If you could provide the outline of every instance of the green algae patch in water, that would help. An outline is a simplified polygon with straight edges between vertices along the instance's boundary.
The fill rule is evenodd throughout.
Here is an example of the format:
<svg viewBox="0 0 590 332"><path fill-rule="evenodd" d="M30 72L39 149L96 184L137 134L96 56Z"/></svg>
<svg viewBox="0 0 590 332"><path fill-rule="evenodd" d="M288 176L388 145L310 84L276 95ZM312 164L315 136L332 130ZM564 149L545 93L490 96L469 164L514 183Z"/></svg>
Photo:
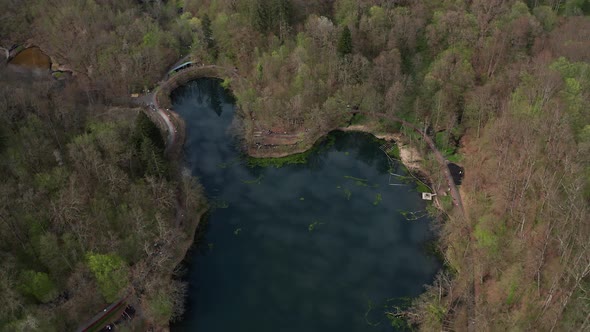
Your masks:
<svg viewBox="0 0 590 332"><path fill-rule="evenodd" d="M376 194L374 202L373 200L373 205L376 206L380 204L382 200L382 196L379 192L378 194Z"/></svg>
<svg viewBox="0 0 590 332"><path fill-rule="evenodd" d="M314 231L317 227L324 224L325 223L318 220L317 220L308 225L308 231L310 232Z"/></svg>
<svg viewBox="0 0 590 332"><path fill-rule="evenodd" d="M428 186L421 182L419 182L418 181L416 190L421 193L427 192L428 193L432 192L432 191Z"/></svg>
<svg viewBox="0 0 590 332"><path fill-rule="evenodd" d="M265 177L262 175L261 174L258 178L250 180L241 180L242 183L247 184L260 184L262 180Z"/></svg>
<svg viewBox="0 0 590 332"><path fill-rule="evenodd" d="M397 144L392 144L392 145L388 151L386 152L389 156L398 160L401 158L400 152L399 148Z"/></svg>
<svg viewBox="0 0 590 332"><path fill-rule="evenodd" d="M247 162L250 167L271 167L280 168L287 165L298 164L303 164L307 163L307 158L310 152L306 152L302 153L296 154L289 156L277 158L259 158L247 157Z"/></svg>
<svg viewBox="0 0 590 332"><path fill-rule="evenodd" d="M350 200L352 195L352 192L348 189L344 189L343 191L345 195L346 199L346 200Z"/></svg>

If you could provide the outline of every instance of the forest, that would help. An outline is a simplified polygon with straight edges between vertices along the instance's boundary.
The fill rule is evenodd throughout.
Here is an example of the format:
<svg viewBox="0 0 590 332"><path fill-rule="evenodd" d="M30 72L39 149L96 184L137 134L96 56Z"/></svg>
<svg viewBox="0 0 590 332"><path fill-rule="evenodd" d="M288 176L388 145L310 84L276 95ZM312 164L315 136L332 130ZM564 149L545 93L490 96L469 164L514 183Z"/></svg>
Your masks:
<svg viewBox="0 0 590 332"><path fill-rule="evenodd" d="M104 303L114 302L132 290L141 297L141 308L147 312L152 324L165 325L182 304L183 284L170 277L182 254L182 244L192 240L184 226L176 223L176 193L180 186L187 190L186 205L192 219L205 208L200 189L190 178L180 178L172 174L172 164L164 158L164 143L158 128L138 109L113 109L102 104L90 104L76 87L60 89L46 82L1 81L2 125L2 143L0 168L3 175L0 230L2 262L0 288L4 304L1 309L0 324L5 331L46 331L73 330L99 310Z"/></svg>
<svg viewBox="0 0 590 332"><path fill-rule="evenodd" d="M0 48L23 44L36 45L74 73L74 79L58 86L55 82L13 78L2 65L0 73L0 163L2 199L0 203L0 293L6 304L0 310L0 328L10 330L68 330L133 288L150 323L160 327L181 313L183 284L171 277L179 248L189 232L176 222L176 192L183 187L187 209L196 219L206 204L196 180L179 177L176 163L164 156L164 143L153 124L126 99L131 94L154 88L169 66L185 55L195 62L234 68L238 75L225 78L237 100L242 125L240 133L245 146L254 144L254 132L267 129L314 138L350 123L401 133L425 155L424 166L435 187L444 185L436 162L419 136L399 124L364 116L352 116L352 110L395 116L425 129L448 160L464 165L466 175L460 189L466 213L461 215L444 203L437 229L444 267L432 285L411 306L389 312L394 324L402 323L426 331L455 330L590 330L590 244L590 109L590 51L590 1L586 0L171 0L106 1L86 0L0 0Z"/></svg>

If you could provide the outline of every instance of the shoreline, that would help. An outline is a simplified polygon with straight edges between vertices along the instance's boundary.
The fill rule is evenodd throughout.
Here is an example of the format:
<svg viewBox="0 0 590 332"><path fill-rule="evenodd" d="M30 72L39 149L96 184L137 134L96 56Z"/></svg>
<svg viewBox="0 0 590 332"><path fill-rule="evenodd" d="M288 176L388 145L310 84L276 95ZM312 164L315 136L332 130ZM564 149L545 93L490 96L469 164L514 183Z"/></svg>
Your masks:
<svg viewBox="0 0 590 332"><path fill-rule="evenodd" d="M424 158L417 148L407 143L402 133L388 133L379 131L367 125L350 125L350 126L338 128L337 130L353 132L363 132L371 134L377 138L390 142L395 142L399 150L400 158L401 161L408 170L426 175L427 173L422 165ZM428 176L430 182L430 176Z"/></svg>
<svg viewBox="0 0 590 332"><path fill-rule="evenodd" d="M408 143L406 139L402 133L389 133L380 131L372 125L353 125L333 128L299 140L291 140L290 144L278 144L265 146L262 148L255 148L252 146L247 146L245 150L248 156L254 158L281 158L307 152L319 141L331 132L335 130L346 132L362 132L370 134L379 139L395 143L399 149L401 162L411 171L419 173L423 175L428 174L422 164L424 158L417 148Z"/></svg>
<svg viewBox="0 0 590 332"><path fill-rule="evenodd" d="M368 124L359 124L333 128L325 131L314 131L310 133L301 133L302 135L293 135L284 138L282 144L269 145L262 148L249 144L245 147L245 151L248 156L254 158L281 158L307 152L320 140L334 130L366 132L380 139L395 142L400 152L400 160L408 170L427 178L428 182L432 183L432 177L425 169L422 164L424 160L423 156L415 146L410 145L401 133L389 133L378 130L373 121ZM154 99L156 103L156 107L168 109L174 119L174 124L180 135L181 139L174 141L169 149L173 158L179 161L183 158L182 148L184 144L185 132L185 121L172 109L171 93L177 88L193 80L201 78L213 78L223 80L228 75L239 78L236 72L230 69L214 65L206 66L195 66L182 70L158 85L154 94ZM246 142L253 142L254 133L246 133ZM246 116L240 121L247 121ZM267 135L267 140L273 137ZM280 139L282 136L273 136Z"/></svg>
<svg viewBox="0 0 590 332"><path fill-rule="evenodd" d="M290 139L285 139L287 144L278 144L255 148L256 145L248 144L244 149L247 156L261 159L286 157L307 152L318 142L332 131L337 130L348 132L354 131L368 133L379 139L395 143L399 149L400 161L417 181L421 181L433 185L433 177L423 165L424 157L417 148L409 143L402 133L387 133L376 128L376 122L372 121L367 124L332 128L331 130L319 131L301 135L291 135ZM159 85L154 92L154 99L158 108L163 104L174 120L173 123L176 129L181 133L180 138L172 142L168 148L170 161L177 163L177 175L182 176L182 165L184 158L183 148L184 144L186 127L183 118L172 109L171 94L175 89L193 80L201 78L212 78L223 79L222 70L228 70L217 66L203 66L190 68L175 75ZM191 222L187 241L179 249L173 270L184 263L190 250L195 244L195 238L202 220L210 208L206 204L204 209L195 216L195 220ZM432 202L438 211L446 213L437 195ZM165 331L169 331L170 325L159 327ZM246 141L254 137L254 133L248 133L251 135L246 137ZM163 133L167 132L166 128L161 128ZM244 117L241 121L248 121Z"/></svg>

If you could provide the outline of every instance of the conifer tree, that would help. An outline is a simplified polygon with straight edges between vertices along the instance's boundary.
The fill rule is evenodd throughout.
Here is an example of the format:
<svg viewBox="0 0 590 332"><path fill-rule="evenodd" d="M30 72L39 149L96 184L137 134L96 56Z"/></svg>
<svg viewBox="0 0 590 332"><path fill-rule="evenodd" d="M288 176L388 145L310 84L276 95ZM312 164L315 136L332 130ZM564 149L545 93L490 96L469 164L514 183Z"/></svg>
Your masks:
<svg viewBox="0 0 590 332"><path fill-rule="evenodd" d="M352 38L350 29L346 25L340 36L337 47L337 50L340 56L344 56L348 54L352 53Z"/></svg>
<svg viewBox="0 0 590 332"><path fill-rule="evenodd" d="M207 44L207 47L210 48L212 47L213 37L212 39L211 21L208 15L206 13L203 17L202 22L202 26L203 34Z"/></svg>
<svg viewBox="0 0 590 332"><path fill-rule="evenodd" d="M256 29L261 32L267 32L270 27L269 21L270 19L268 4L265 0L256 0L253 7L252 12L252 16L253 24Z"/></svg>

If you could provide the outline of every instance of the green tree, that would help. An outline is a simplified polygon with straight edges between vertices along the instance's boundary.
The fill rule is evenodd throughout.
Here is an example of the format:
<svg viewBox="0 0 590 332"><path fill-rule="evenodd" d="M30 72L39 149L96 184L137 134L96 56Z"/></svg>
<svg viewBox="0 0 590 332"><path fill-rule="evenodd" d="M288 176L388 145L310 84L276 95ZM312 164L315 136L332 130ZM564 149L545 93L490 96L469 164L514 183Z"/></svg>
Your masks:
<svg viewBox="0 0 590 332"><path fill-rule="evenodd" d="M216 59L218 55L218 49L214 38L213 37L213 33L211 27L211 21L208 15L206 13L203 17L202 22L201 20L203 34L205 41L206 46L209 53L214 59Z"/></svg>
<svg viewBox="0 0 590 332"><path fill-rule="evenodd" d="M205 13L201 22L203 34L206 40L208 41L212 39L211 21L208 15L206 14Z"/></svg>
<svg viewBox="0 0 590 332"><path fill-rule="evenodd" d="M128 267L121 257L116 254L101 254L87 253L86 257L88 265L95 277L102 295L107 302L112 302L116 300L120 293L128 284Z"/></svg>
<svg viewBox="0 0 590 332"><path fill-rule="evenodd" d="M0 128L0 153L2 153L6 147L8 139L7 135L5 134L5 130L1 125Z"/></svg>
<svg viewBox="0 0 590 332"><path fill-rule="evenodd" d="M538 6L533 9L533 13L535 17L539 20L543 27L546 31L550 31L554 28L557 23L558 18L556 13L548 6Z"/></svg>
<svg viewBox="0 0 590 332"><path fill-rule="evenodd" d="M136 124L132 139L132 143L134 147L134 153L135 157L134 162L136 171L142 175L162 176L166 174L167 170L165 156L164 157L165 142L157 126L141 111L136 120Z"/></svg>
<svg viewBox="0 0 590 332"><path fill-rule="evenodd" d="M350 29L346 25L341 33L337 46L337 50L339 55L342 56L352 53L352 37Z"/></svg>
<svg viewBox="0 0 590 332"><path fill-rule="evenodd" d="M267 1L263 0L255 0L253 3L253 7L251 11L252 13L251 17L253 26L257 30L261 32L265 32L269 30L270 26L271 15Z"/></svg>
<svg viewBox="0 0 590 332"><path fill-rule="evenodd" d="M31 270L27 270L22 272L21 277L21 291L26 294L34 296L37 300L43 303L49 302L57 297L58 294L57 289L47 273L41 272L36 272Z"/></svg>
<svg viewBox="0 0 590 332"><path fill-rule="evenodd" d="M163 176L167 173L166 161L163 155L161 150L154 146L153 142L146 137L143 137L140 148L140 157L141 163L145 169L144 175L157 176Z"/></svg>
<svg viewBox="0 0 590 332"><path fill-rule="evenodd" d="M63 248L60 247L57 236L52 233L48 232L39 237L37 245L40 259L47 268L54 279L57 280L64 277L69 270L71 270L71 266L70 262L64 254Z"/></svg>
<svg viewBox="0 0 590 332"><path fill-rule="evenodd" d="M280 39L283 40L286 38L291 24L293 12L292 7L290 0L273 0L273 13L274 25L273 29L277 32Z"/></svg>
<svg viewBox="0 0 590 332"><path fill-rule="evenodd" d="M146 137L159 149L165 149L165 142L159 129L147 116L144 112L140 112L137 117L136 122L136 126L134 135L134 139L136 144L140 144L142 140L142 137Z"/></svg>
<svg viewBox="0 0 590 332"><path fill-rule="evenodd" d="M163 291L159 291L152 296L147 299L147 310L152 318L156 321L162 323L166 323L173 316L174 312L174 304L171 299L170 295Z"/></svg>
<svg viewBox="0 0 590 332"><path fill-rule="evenodd" d="M571 16L577 16L588 15L589 12L590 14L590 1L588 0L567 0L565 3L564 7L564 11L566 15Z"/></svg>

